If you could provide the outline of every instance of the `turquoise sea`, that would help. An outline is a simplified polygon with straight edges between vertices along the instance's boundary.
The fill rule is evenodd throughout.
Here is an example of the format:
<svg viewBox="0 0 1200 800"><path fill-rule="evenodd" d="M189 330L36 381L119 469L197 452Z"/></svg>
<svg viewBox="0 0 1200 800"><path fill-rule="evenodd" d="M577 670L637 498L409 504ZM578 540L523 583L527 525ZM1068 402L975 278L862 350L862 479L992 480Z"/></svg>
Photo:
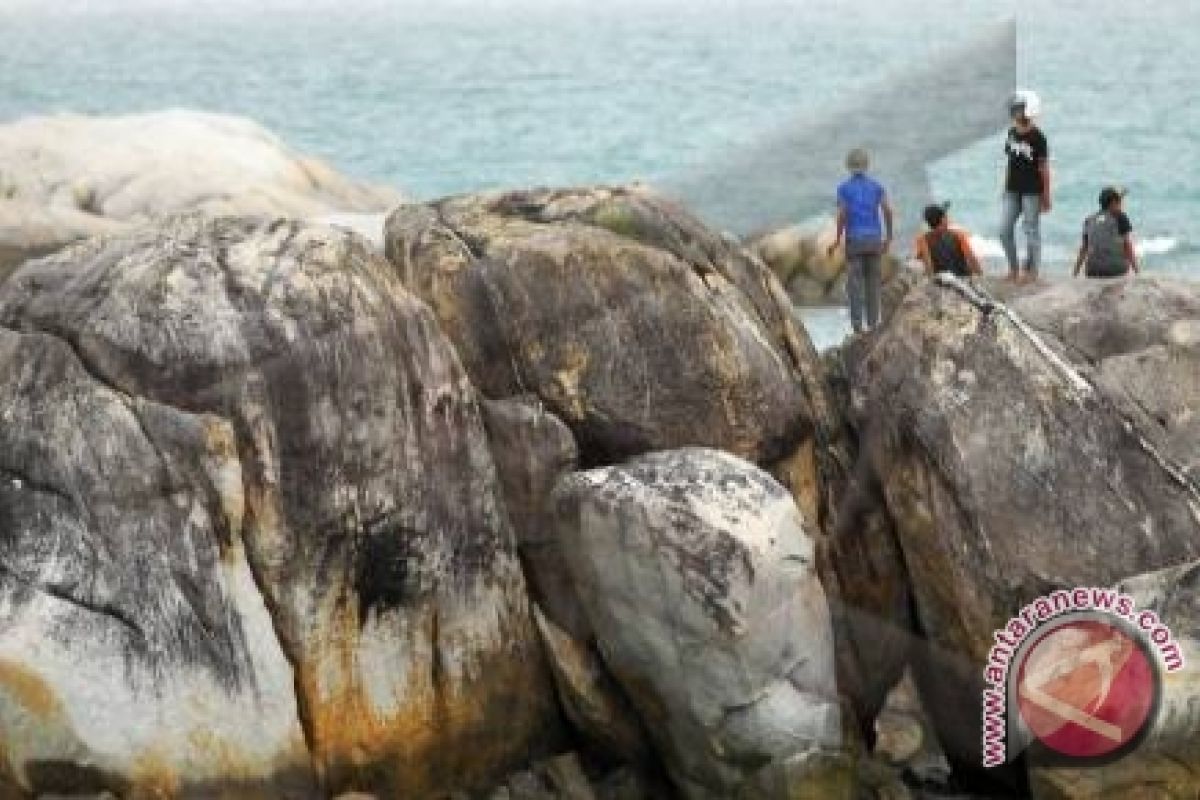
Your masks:
<svg viewBox="0 0 1200 800"><path fill-rule="evenodd" d="M188 2L181 0L0 0L0 120L61 110L112 113L183 106L224 111L255 117L301 150L315 152L352 175L390 183L421 199L489 187L643 180L656 183L744 148L786 120L818 118L832 106L999 21L1016 19L1019 83L1041 92L1057 178L1057 207L1044 223L1049 271L1066 269L1082 221L1103 182L1117 181L1132 190L1127 204L1150 271L1192 272L1200 262L1200 4L1194 0L817 0L722 2L715 0L451 0L437 3L402 0L288 0ZM983 239L982 249L1000 269L995 238L1004 109L997 108L997 133L932 165L933 190L954 202L954 216ZM937 87L900 84L895 91L913 94L912 124L896 135L917 136L955 112L949 107L930 115L920 95Z"/></svg>

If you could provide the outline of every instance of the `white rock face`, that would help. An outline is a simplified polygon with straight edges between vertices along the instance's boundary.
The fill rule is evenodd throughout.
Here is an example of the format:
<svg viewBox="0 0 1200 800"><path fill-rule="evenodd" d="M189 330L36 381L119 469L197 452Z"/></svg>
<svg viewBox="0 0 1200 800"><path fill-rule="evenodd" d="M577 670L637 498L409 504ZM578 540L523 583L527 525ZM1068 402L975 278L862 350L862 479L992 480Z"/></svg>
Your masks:
<svg viewBox="0 0 1200 800"><path fill-rule="evenodd" d="M225 115L184 110L106 117L67 115L31 117L0 126L0 271L5 261L31 256L98 232L105 222L129 222L181 211L199 210L212 214L266 214L300 218L317 218L332 214L382 212L401 200L398 193L390 189L363 184L341 176L324 163L291 150L278 137L251 120ZM36 237L30 233L30 207L38 208ZM20 249L21 242L32 240L37 247Z"/></svg>
<svg viewBox="0 0 1200 800"><path fill-rule="evenodd" d="M76 244L20 267L0 291L0 799L110 792L124 798L314 798L356 789L389 798L429 798L486 787L527 764L531 752L554 750L558 716L550 676L545 672L511 528L474 390L429 310L404 290L390 265L355 235L294 221L186 214Z"/></svg>
<svg viewBox="0 0 1200 800"><path fill-rule="evenodd" d="M564 553L605 661L643 718L675 782L688 798L781 797L839 797L846 791L830 617L814 565L813 542L789 493L765 472L729 454L703 448L653 453L619 466L578 473L561 481L555 491Z"/></svg>

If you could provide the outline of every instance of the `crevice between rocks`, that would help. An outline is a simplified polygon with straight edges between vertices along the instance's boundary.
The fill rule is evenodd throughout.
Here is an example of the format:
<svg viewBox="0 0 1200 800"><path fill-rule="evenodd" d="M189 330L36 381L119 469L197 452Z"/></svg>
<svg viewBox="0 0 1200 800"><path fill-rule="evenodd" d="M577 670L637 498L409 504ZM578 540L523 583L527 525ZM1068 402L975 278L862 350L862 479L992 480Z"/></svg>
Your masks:
<svg viewBox="0 0 1200 800"><path fill-rule="evenodd" d="M292 669L293 692L298 720L312 773L319 786L323 770L317 760L317 748L315 728L312 711L303 687L300 658L291 646L281 621L283 612L269 590L264 568L258 558L247 531L256 522L253 510L248 506L237 534L242 544L243 554L251 579L267 613L280 652ZM243 498L251 497L254 488L245 465L254 463L258 454L251 434L243 429L243 425L234 424L235 437L242 481Z"/></svg>

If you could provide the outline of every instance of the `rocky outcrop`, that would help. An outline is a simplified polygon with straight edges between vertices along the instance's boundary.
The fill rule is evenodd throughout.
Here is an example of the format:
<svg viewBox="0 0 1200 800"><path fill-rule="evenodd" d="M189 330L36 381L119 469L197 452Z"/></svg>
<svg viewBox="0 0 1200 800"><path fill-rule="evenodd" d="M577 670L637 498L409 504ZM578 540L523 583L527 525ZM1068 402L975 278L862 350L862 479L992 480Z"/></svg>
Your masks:
<svg viewBox="0 0 1200 800"><path fill-rule="evenodd" d="M766 473L726 453L698 449L649 454L622 465L575 474L554 490L564 551L584 609L608 668L626 691L658 747L674 782L688 798L832 798L849 795L851 767L845 750L834 676L832 633L824 597L816 572L812 540L790 494Z"/></svg>
<svg viewBox="0 0 1200 800"><path fill-rule="evenodd" d="M118 236L88 240L21 268L0 292L0 781L36 792L303 797L355 789L408 798L491 785L554 741L557 713L529 610L513 537L473 389L431 312L406 292L389 266L358 237L300 223L188 215Z"/></svg>
<svg viewBox="0 0 1200 800"><path fill-rule="evenodd" d="M499 399L531 392L573 431L584 466L603 465L642 452L697 444L722 449L762 464L793 493L819 545L820 563L835 617L855 620L838 626L839 675L865 730L904 665L903 641L908 634L907 601L896 550L882 550L874 534L888 525L875 504L858 497L876 491L870 481L853 479L854 449L837 400L832 397L818 356L777 281L756 257L703 227L686 212L642 187L551 190L474 196L398 208L389 218L385 232L387 253L409 286L431 304L483 393ZM544 595L546 615L584 641L587 634ZM550 583L534 574L534 586Z"/></svg>
<svg viewBox="0 0 1200 800"><path fill-rule="evenodd" d="M293 152L275 136L250 120L219 114L174 110L112 117L69 115L30 117L0 126L0 275L23 259L45 254L81 238L125 227L131 222L195 209L211 214L260 214L312 219L337 212L381 212L400 200L396 192L346 179L321 161Z"/></svg>
<svg viewBox="0 0 1200 800"><path fill-rule="evenodd" d="M843 304L845 300L846 266L844 251L839 248L831 255L828 248L835 238L835 231L830 227L810 231L799 227L788 227L752 238L747 245L771 270L780 280L790 298L799 305L810 306ZM883 280L885 284L891 281L901 264L898 258L890 256L883 258Z"/></svg>
<svg viewBox="0 0 1200 800"><path fill-rule="evenodd" d="M1200 478L1200 284L1178 280L1139 277L1136 281L1079 280L1054 284L1044 290L1014 298L1011 306L1034 328L1047 334L1047 341L1077 368L1085 372L1098 388L1119 406L1121 413L1136 420L1139 432L1191 476Z"/></svg>
<svg viewBox="0 0 1200 800"><path fill-rule="evenodd" d="M927 636L917 677L949 755L961 764L978 764L980 675L995 630L1030 600L1059 587L1110 585L1125 576L1180 563L1200 553L1200 492L1181 461L1108 389L1096 369L1072 363L1063 352L1083 348L1080 336L1071 347L1029 325L1042 303L1047 315L1037 326L1049 331L1051 318L1063 320L1059 294L1033 295L1019 299L1021 314L958 281L920 282L900 303L887 327L867 345L850 372L854 419L864 455L879 480L904 558L918 627ZM1110 289L1080 284L1083 309ZM1172 323L1176 345L1189 339Z"/></svg>
<svg viewBox="0 0 1200 800"><path fill-rule="evenodd" d="M803 331L797 328L778 283L762 265L735 244L715 235L679 208L641 188L598 189L546 190L454 198L431 204L401 206L388 218L385 250L408 286L429 303L460 352L473 381L491 398L533 393L574 431L585 465L603 464L645 451L693 445L713 446L765 464L789 456L827 417L817 356Z"/></svg>

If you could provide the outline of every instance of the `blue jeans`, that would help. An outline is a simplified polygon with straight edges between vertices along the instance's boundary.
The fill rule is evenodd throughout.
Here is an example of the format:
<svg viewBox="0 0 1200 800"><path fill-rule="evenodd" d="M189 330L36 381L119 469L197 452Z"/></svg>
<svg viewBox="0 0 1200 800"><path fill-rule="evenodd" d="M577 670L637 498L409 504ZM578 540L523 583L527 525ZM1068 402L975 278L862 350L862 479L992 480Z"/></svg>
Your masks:
<svg viewBox="0 0 1200 800"><path fill-rule="evenodd" d="M1022 218L1022 229L1026 237L1027 255L1025 264L1028 271L1033 274L1037 273L1040 265L1041 251L1040 225L1041 201L1039 195L1024 195L1013 192L1005 192L1003 200L1003 208L1000 237L1007 260L1010 272L1016 273L1019 268L1016 243L1015 228L1018 217Z"/></svg>

